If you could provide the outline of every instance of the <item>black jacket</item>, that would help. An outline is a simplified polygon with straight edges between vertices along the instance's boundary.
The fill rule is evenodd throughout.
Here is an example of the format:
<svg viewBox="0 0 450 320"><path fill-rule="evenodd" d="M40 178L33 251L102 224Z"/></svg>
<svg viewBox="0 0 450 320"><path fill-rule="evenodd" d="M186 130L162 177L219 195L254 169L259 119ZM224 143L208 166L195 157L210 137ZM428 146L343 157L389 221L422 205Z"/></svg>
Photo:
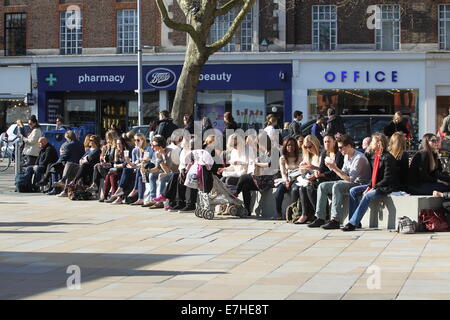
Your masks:
<svg viewBox="0 0 450 320"><path fill-rule="evenodd" d="M179 128L177 126L174 122L173 124L173 119L169 118L168 119L160 120L159 123L158 127L156 131L156 134L161 135L166 139L170 138L173 132L174 131Z"/></svg>
<svg viewBox="0 0 450 320"><path fill-rule="evenodd" d="M325 159L327 156L326 150L321 151L321 160L319 168L319 172L324 174L326 176L319 179L320 182L329 181L335 181L340 180L340 178L335 172L330 170L326 165L325 163ZM342 169L344 162L344 156L338 151L336 154L335 160L336 164L339 169Z"/></svg>
<svg viewBox="0 0 450 320"><path fill-rule="evenodd" d="M295 137L296 136L301 135L301 124L300 124L295 120L293 120L289 125L289 132L291 137Z"/></svg>
<svg viewBox="0 0 450 320"><path fill-rule="evenodd" d="M384 133L387 137L391 137L394 133L399 131L404 133L407 135L409 135L409 131L408 130L403 122L398 123L398 124L393 121L391 121L384 129Z"/></svg>
<svg viewBox="0 0 450 320"><path fill-rule="evenodd" d="M50 144L50 143L46 143L48 144L43 148L41 150L38 157L37 164L40 167L46 168L50 164L56 163L58 160L58 155L56 150L53 145Z"/></svg>
<svg viewBox="0 0 450 320"><path fill-rule="evenodd" d="M414 156L412 160L409 168L408 181L408 185L412 187L419 184L428 183L435 183L439 179L448 182L450 182L448 175L444 175L442 171L442 166L437 154L432 154L435 158L437 165L436 169L432 171L430 169L430 160L427 151L418 151Z"/></svg>
<svg viewBox="0 0 450 320"><path fill-rule="evenodd" d="M379 168L377 174L375 187L374 185L372 189L378 190L382 192L387 194L396 191L398 191L397 187L398 181L398 175L396 167L395 158L388 152L386 151L381 154ZM375 152L371 152L365 155L368 159L371 166L373 172L374 161L375 159Z"/></svg>
<svg viewBox="0 0 450 320"><path fill-rule="evenodd" d="M342 118L338 115L332 115L327 121L326 134L331 135L333 136L337 134L337 133L344 134L346 133L345 126L344 126Z"/></svg>
<svg viewBox="0 0 450 320"><path fill-rule="evenodd" d="M398 175L399 180L398 178L397 189L400 190L404 190L408 189L406 187L408 183L409 160L408 152L404 152L400 160L395 159L395 164Z"/></svg>

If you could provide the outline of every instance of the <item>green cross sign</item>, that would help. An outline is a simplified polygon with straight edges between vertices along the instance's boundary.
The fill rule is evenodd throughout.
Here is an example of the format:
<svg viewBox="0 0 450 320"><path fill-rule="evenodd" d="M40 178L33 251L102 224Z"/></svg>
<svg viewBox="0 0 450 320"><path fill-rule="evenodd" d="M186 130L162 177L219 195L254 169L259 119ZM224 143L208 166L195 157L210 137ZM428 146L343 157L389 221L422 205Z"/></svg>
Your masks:
<svg viewBox="0 0 450 320"><path fill-rule="evenodd" d="M58 83L58 78L54 76L53 72L52 74L51 72L47 78L45 78L45 80L48 84L50 87L54 86L57 81Z"/></svg>

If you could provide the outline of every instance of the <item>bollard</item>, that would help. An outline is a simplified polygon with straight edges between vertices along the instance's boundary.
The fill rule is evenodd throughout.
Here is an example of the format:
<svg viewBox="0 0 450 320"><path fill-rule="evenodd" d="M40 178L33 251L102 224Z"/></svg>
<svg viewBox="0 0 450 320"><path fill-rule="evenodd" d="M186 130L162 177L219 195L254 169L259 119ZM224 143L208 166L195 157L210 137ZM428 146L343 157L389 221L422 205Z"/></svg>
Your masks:
<svg viewBox="0 0 450 320"><path fill-rule="evenodd" d="M14 142L15 146L15 175L21 173L22 169L22 157L20 145L21 140L19 139L18 139Z"/></svg>

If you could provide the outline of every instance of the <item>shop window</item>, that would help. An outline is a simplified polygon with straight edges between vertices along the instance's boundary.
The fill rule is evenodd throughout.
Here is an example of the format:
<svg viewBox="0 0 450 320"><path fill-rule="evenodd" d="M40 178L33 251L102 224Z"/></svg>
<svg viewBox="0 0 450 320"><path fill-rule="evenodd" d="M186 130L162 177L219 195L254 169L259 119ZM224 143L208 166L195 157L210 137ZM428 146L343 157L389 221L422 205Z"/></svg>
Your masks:
<svg viewBox="0 0 450 320"><path fill-rule="evenodd" d="M313 13L313 50L322 51L336 50L337 36L337 7L334 5L318 5L312 7Z"/></svg>
<svg viewBox="0 0 450 320"><path fill-rule="evenodd" d="M266 99L265 117L269 114L274 114L277 116L280 129L282 128L284 116L284 109L285 105L284 100L284 91L280 90L267 90L265 95Z"/></svg>
<svg viewBox="0 0 450 320"><path fill-rule="evenodd" d="M379 50L388 51L399 50L400 46L400 5L378 5L376 12L376 24L380 28L376 28L375 31L376 49Z"/></svg>
<svg viewBox="0 0 450 320"><path fill-rule="evenodd" d="M65 120L69 125L74 126L85 126L90 127L92 131L96 131L95 128L97 116L96 109L96 100L66 100L65 107Z"/></svg>
<svg viewBox="0 0 450 320"><path fill-rule="evenodd" d="M81 11L64 11L60 13L60 54L65 55L73 55L82 53L82 16Z"/></svg>
<svg viewBox="0 0 450 320"><path fill-rule="evenodd" d="M243 51L252 51L253 35L253 7L247 14L244 18L239 29L232 38L232 39L227 45L223 47L220 51L224 52ZM214 23L211 28L210 33L209 39L210 43L220 40L227 32L231 26L234 20L238 13L238 9L232 9L225 15L217 17Z"/></svg>
<svg viewBox="0 0 450 320"><path fill-rule="evenodd" d="M359 115L359 119L370 119L370 130L373 132L383 132L384 128L395 112L399 111L410 119L411 125L414 126L418 123L418 112L419 91L415 89L367 90L334 89L330 90L308 90L308 100L310 120L315 119L319 113L326 116L329 108L335 109L338 114L343 115ZM364 129L367 124L359 124L356 122L349 127L346 121L346 129L351 130L352 136L357 136L367 129ZM417 128L415 127L413 132L417 135ZM375 114L377 117L370 117Z"/></svg>
<svg viewBox="0 0 450 320"><path fill-rule="evenodd" d="M450 50L450 5L446 5L442 4L440 5L439 6L439 48L442 50Z"/></svg>
<svg viewBox="0 0 450 320"><path fill-rule="evenodd" d="M26 55L26 13L13 13L11 14L5 14L5 41L4 45L5 49L5 55L9 56Z"/></svg>
<svg viewBox="0 0 450 320"><path fill-rule="evenodd" d="M223 116L224 112L232 112L233 117L243 130L252 129L258 130L264 128L265 119L267 114L274 114L278 117L280 126L283 120L284 100L284 91L280 90L235 90L231 91L219 90L201 90L197 92L197 102L195 110L195 120L200 120L205 116L210 119L214 127L220 130L224 129Z"/></svg>
<svg viewBox="0 0 450 320"><path fill-rule="evenodd" d="M119 10L117 13L117 24L118 28L117 33L117 37L118 53L125 54L137 53L137 12L134 8L133 10Z"/></svg>

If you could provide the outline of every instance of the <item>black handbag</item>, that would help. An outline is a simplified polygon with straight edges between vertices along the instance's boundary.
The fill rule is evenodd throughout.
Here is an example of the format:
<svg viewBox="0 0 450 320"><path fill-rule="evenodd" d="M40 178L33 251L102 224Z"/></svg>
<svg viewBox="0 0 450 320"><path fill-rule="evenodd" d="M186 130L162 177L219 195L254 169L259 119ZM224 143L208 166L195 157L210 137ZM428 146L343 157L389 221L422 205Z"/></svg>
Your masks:
<svg viewBox="0 0 450 320"><path fill-rule="evenodd" d="M274 183L274 176L272 175L265 175L261 176L253 176L253 179L255 184L260 191L265 191L275 188Z"/></svg>

